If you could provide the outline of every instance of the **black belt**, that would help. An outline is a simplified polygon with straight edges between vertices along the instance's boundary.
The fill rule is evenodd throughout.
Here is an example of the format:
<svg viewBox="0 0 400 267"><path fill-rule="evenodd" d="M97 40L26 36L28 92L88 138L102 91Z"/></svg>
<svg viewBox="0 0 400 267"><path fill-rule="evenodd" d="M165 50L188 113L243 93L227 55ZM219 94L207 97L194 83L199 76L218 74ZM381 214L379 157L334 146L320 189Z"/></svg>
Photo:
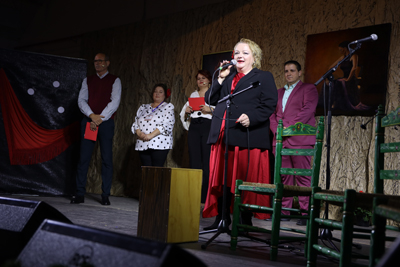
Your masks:
<svg viewBox="0 0 400 267"><path fill-rule="evenodd" d="M197 118L192 118L191 121L192 124L200 124L206 121L207 120L211 120L203 117L199 117Z"/></svg>

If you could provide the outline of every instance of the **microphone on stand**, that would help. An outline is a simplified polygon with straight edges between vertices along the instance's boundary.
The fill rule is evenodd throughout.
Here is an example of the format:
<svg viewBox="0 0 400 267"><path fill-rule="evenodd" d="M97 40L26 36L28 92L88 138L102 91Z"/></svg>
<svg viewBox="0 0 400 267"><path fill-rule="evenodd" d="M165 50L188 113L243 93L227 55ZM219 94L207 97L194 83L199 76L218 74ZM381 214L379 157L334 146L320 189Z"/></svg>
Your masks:
<svg viewBox="0 0 400 267"><path fill-rule="evenodd" d="M379 37L375 34L371 34L370 36L362 39L356 40L352 42L349 43L349 45L361 43L369 41L376 41L378 38Z"/></svg>
<svg viewBox="0 0 400 267"><path fill-rule="evenodd" d="M366 124L361 124L360 127L364 130L366 130L366 125L374 119L374 117L372 117L372 118L365 123Z"/></svg>
<svg viewBox="0 0 400 267"><path fill-rule="evenodd" d="M237 63L237 61L233 59L230 61L230 63L224 65L218 68L221 70L231 65L236 65Z"/></svg>

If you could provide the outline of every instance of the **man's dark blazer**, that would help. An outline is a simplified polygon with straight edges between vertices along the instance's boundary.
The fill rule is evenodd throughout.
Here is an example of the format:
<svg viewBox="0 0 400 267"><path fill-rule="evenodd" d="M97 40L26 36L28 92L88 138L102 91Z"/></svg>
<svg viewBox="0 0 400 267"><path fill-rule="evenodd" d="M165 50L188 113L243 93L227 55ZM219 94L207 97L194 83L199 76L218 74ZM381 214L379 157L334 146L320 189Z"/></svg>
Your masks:
<svg viewBox="0 0 400 267"><path fill-rule="evenodd" d="M271 149L269 134L270 128L269 118L276 108L277 100L277 90L274 79L271 73L254 68L238 82L232 94L242 91L255 82L259 82L261 85L243 92L235 96L232 100L230 109L231 111L229 125L229 136L228 145L247 148L248 144L247 140L249 139L249 148ZM205 100L208 104L216 106L212 120L208 141L209 145L217 142L226 108L226 101L218 103L219 100L231 93L231 87L233 79L237 72L234 69L229 76L223 81L222 86L215 80L213 87L208 90L205 95ZM244 112L249 117L250 123L248 136L247 132L247 128L235 122Z"/></svg>

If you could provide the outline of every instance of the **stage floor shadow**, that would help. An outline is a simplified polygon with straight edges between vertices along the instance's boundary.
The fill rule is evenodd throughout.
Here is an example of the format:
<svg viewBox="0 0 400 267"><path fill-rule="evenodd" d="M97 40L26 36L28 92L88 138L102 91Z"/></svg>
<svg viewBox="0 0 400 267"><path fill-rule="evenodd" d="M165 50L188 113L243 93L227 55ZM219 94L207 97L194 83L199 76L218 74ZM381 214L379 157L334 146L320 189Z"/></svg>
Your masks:
<svg viewBox="0 0 400 267"><path fill-rule="evenodd" d="M247 237L238 237L238 246L236 251L231 251L229 247L230 237L226 232L220 235L204 250L200 246L207 242L215 233L201 234L198 242L182 243L178 245L196 256L209 266L238 266L243 267L262 266L279 266L283 267L296 266L306 266L307 261L304 255L304 243L290 243L282 244L279 249L278 260L274 262L269 260L269 247L266 243L250 241ZM87 194L85 198L85 203L79 204L70 204L70 198L62 196L9 195L0 195L4 197L41 201L45 202L58 210L75 224L115 232L132 236L137 236L137 228L139 203L137 199L122 197L110 197L111 206L103 206L100 204L101 196L94 194ZM353 249L357 253L369 255L369 240L364 240L358 239L354 242L361 245L361 249ZM318 260L318 266L338 266L337 262L320 256ZM200 231L206 226L213 223L214 218L200 218ZM288 222L283 222L282 226L302 229L306 226L297 226L295 220ZM265 225L270 225L270 222L253 218L253 224L257 226ZM334 237L340 239L340 231L336 230L332 232ZM266 239L270 237L266 234L257 234L257 238ZM397 236L397 232L387 231L387 235ZM334 243L340 248L340 243ZM201 208L199 203L199 212L201 212ZM360 260L359 263L366 263Z"/></svg>

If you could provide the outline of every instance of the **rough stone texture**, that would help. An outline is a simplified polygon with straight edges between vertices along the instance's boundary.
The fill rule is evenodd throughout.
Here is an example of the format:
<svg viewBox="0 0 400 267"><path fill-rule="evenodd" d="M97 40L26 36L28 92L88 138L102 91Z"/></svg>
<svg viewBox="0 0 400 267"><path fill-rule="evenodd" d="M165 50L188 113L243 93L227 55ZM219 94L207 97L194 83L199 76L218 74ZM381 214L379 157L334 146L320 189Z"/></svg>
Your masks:
<svg viewBox="0 0 400 267"><path fill-rule="evenodd" d="M134 149L135 137L130 130L137 110L141 103L151 103L150 92L154 83L165 82L172 90L171 102L175 105L176 122L174 130L174 147L168 156L166 167L188 167L188 158L186 141L187 135L179 120L179 113L186 99L196 87L195 76L197 70L201 68L202 55L217 52L231 50L239 39L243 37L251 39L260 45L264 53L262 69L271 71L279 88L285 83L281 64L290 59L297 59L304 67L307 35L388 23L392 23L392 32L389 59L388 88L386 110L391 111L400 104L399 82L400 76L399 18L400 0L359 0L351 1L343 0L331 1L301 0L297 1L279 0L256 0L252 1L232 0L160 18L91 33L83 36L82 47L82 57L91 60L97 52L102 51L109 54L111 59L110 71L121 77L123 89L121 106L116 117L116 127L114 143L114 179L111 194L116 195L138 196L140 179L140 159ZM362 130L359 126L370 118L337 116L332 119L331 166L331 189L342 190L346 188L371 192L373 180L374 130L373 123L368 124L367 130ZM100 162L99 150L96 150L89 172L88 192L101 193ZM399 194L399 182L387 182L385 188L387 193ZM399 131L390 128L386 133L387 139L399 141ZM397 154L388 158L385 165L392 169L400 160ZM326 157L323 156L320 184L325 187Z"/></svg>

